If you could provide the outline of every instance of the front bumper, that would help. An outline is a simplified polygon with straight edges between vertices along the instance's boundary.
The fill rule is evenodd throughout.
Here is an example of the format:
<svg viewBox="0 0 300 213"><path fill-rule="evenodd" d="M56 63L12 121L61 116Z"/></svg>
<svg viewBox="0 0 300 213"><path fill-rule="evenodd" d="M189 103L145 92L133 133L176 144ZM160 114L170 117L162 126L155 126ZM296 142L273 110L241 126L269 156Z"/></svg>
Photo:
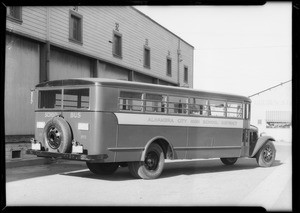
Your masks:
<svg viewBox="0 0 300 213"><path fill-rule="evenodd" d="M26 154L30 154L35 155L39 157L45 157L62 159L73 160L81 161L98 162L104 162L105 159L108 158L108 155L104 154L96 155L75 154L67 153L55 153L51 152L28 149L26 152Z"/></svg>

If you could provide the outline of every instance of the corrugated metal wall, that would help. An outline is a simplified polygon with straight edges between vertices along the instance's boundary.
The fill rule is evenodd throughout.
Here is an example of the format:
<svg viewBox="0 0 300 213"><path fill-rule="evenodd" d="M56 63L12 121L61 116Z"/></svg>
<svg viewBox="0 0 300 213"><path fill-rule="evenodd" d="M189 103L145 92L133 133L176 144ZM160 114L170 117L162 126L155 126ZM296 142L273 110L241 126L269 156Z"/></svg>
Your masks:
<svg viewBox="0 0 300 213"><path fill-rule="evenodd" d="M6 63L5 70L6 68L5 77L5 135L21 135L34 134L34 107L30 103L30 89L34 87L39 81L39 68L40 64L39 51L39 44L25 39L10 35L7 35L6 40Z"/></svg>

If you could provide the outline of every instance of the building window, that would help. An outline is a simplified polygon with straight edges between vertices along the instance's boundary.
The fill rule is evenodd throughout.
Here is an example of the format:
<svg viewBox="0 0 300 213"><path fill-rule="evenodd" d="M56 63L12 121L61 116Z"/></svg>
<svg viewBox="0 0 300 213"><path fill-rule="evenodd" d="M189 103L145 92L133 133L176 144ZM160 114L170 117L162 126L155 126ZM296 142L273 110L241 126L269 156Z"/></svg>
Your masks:
<svg viewBox="0 0 300 213"><path fill-rule="evenodd" d="M262 119L258 119L258 120L257 124L260 125L262 124Z"/></svg>
<svg viewBox="0 0 300 213"><path fill-rule="evenodd" d="M118 33L119 32L114 31L113 36L113 55L118 57L122 57L122 34Z"/></svg>
<svg viewBox="0 0 300 213"><path fill-rule="evenodd" d="M172 62L171 58L168 57L167 60L167 74L168 76L172 76Z"/></svg>
<svg viewBox="0 0 300 213"><path fill-rule="evenodd" d="M69 40L75 42L82 44L82 15L78 14L73 11L70 10L70 16L69 21L70 19L69 36Z"/></svg>
<svg viewBox="0 0 300 213"><path fill-rule="evenodd" d="M187 83L188 83L188 68L186 65L184 68L184 82Z"/></svg>
<svg viewBox="0 0 300 213"><path fill-rule="evenodd" d="M22 23L22 8L19 6L11 6L7 8L7 16L9 19L18 23Z"/></svg>
<svg viewBox="0 0 300 213"><path fill-rule="evenodd" d="M146 46L144 46L144 67L149 68L150 68L150 48Z"/></svg>

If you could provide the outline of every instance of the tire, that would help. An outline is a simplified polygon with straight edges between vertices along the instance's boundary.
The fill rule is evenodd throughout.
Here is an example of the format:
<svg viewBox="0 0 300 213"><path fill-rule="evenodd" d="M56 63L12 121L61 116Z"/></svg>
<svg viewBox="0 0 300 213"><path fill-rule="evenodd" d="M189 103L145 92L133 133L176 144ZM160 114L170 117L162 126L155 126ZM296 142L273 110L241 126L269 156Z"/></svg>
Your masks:
<svg viewBox="0 0 300 213"><path fill-rule="evenodd" d="M119 165L118 163L94 163L86 162L86 164L90 171L95 174L100 175L108 175L112 174L118 169Z"/></svg>
<svg viewBox="0 0 300 213"><path fill-rule="evenodd" d="M274 145L273 142L269 141L263 145L260 149L256 155L256 160L259 166L264 167L269 167L274 163L276 154L276 150Z"/></svg>
<svg viewBox="0 0 300 213"><path fill-rule="evenodd" d="M237 159L236 157L232 158L220 158L220 160L221 160L223 164L228 165L232 165L236 163Z"/></svg>
<svg viewBox="0 0 300 213"><path fill-rule="evenodd" d="M72 141L72 133L70 125L61 117L57 116L48 121L44 128L43 133L43 140L45 145L48 149L48 151L53 152L68 153L71 151Z"/></svg>
<svg viewBox="0 0 300 213"><path fill-rule="evenodd" d="M151 144L147 150L144 161L134 162L129 162L128 165L129 170L132 176L137 177L135 178L149 179L153 179L158 178L161 174L163 170L165 158L164 160L164 154L162 148L157 144Z"/></svg>

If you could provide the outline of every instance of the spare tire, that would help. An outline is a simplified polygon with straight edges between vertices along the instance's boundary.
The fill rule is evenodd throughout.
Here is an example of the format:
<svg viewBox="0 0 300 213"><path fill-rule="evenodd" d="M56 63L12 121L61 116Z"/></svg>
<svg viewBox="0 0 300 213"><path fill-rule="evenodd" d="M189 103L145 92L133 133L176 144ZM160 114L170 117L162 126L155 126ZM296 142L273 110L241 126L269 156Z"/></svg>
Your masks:
<svg viewBox="0 0 300 213"><path fill-rule="evenodd" d="M44 128L43 135L43 140L45 145L48 149L48 151L53 152L67 153L71 151L72 141L72 132L69 124L62 117L56 116L57 117L53 117L50 121L48 121Z"/></svg>

